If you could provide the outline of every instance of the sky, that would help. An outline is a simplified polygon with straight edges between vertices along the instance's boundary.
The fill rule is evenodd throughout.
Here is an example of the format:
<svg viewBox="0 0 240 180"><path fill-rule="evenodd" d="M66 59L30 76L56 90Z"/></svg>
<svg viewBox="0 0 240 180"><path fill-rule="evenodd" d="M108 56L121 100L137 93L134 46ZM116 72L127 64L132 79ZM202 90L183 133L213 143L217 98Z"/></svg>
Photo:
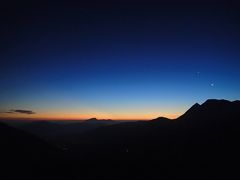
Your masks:
<svg viewBox="0 0 240 180"><path fill-rule="evenodd" d="M178 0L154 1L80 1L76 2L72 1L45 1L17 1L5 2L0 8L0 37L1 41L0 48L0 118L83 119L95 117L102 119L151 119L161 116L174 118L180 115L196 102L201 103L208 99L222 99L235 100L240 99L240 23L239 4L237 0L210 0L182 1Z"/></svg>

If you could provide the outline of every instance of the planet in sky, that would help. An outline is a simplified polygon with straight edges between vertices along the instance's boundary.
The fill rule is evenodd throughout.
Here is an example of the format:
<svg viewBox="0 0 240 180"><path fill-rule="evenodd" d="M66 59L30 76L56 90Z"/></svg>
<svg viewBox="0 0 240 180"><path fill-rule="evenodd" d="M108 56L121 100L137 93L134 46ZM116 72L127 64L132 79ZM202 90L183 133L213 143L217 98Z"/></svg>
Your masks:
<svg viewBox="0 0 240 180"><path fill-rule="evenodd" d="M1 20L0 37L1 41L0 54L1 63L0 70L0 118L62 119L86 119L94 117L102 119L146 120L162 116L173 118L177 117L187 110L195 102L201 103L208 99L224 99L233 100L240 99L240 36L239 11L236 1L199 1L179 1L175 0L163 1L104 1L70 1L48 2L38 1L23 3L19 1L5 2L0 8Z"/></svg>

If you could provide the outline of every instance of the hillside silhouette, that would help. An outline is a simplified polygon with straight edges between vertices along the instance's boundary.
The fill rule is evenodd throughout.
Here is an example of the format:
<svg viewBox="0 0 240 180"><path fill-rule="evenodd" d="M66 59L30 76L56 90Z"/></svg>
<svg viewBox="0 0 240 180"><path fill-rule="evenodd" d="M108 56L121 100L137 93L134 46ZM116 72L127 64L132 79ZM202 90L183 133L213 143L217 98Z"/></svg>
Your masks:
<svg viewBox="0 0 240 180"><path fill-rule="evenodd" d="M61 163L61 152L55 147L45 142L39 138L34 135L25 132L9 126L3 123L0 123L0 144L1 166L0 179L13 179L17 178L32 179L39 179L46 178L50 176L60 179L65 176L64 173L57 173L57 168Z"/></svg>
<svg viewBox="0 0 240 180"><path fill-rule="evenodd" d="M103 125L97 127L91 128L85 131L73 131L66 136L62 136L57 140L64 138L63 142L55 142L50 145L39 138L35 137L36 134L41 135L40 131L34 135L30 134L23 131L24 128L19 130L0 123L1 143L4 142L4 154L8 154L8 148L12 154L18 152L11 161L15 158L25 166L25 162L22 159L18 160L18 156L33 154L34 158L34 162L40 162L42 166L38 168L45 174L45 179L53 179L60 176L69 179L190 179L199 179L208 178L212 179L227 178L229 179L239 177L238 172L238 163L240 159L239 152L240 152L239 143L240 133L239 129L240 121L240 101L232 101L211 99L201 104L195 104L181 116L175 119L171 119L161 117L148 121L126 122L121 122L115 123L110 120L105 123L96 119L91 119L85 122L78 122L75 126L87 124L94 124L98 123ZM55 131L69 125L50 124L41 122L39 128L43 125L44 131ZM62 169L64 174L54 170L57 168ZM59 162L51 164L50 172L48 164L53 161ZM36 153L41 153L40 160L37 157ZM71 127L76 124L71 123ZM60 168L57 164L62 164ZM54 157L54 161L50 157ZM12 171L16 171L13 167Z"/></svg>
<svg viewBox="0 0 240 180"><path fill-rule="evenodd" d="M118 121L100 119L93 118L82 121L68 122L61 123L63 122L60 121L48 121L44 120L38 121L31 121L29 122L25 121L21 123L14 122L9 124L11 125L22 130L33 134L41 138L50 143L52 143L56 145L61 146L69 142L69 139L76 134L82 134L88 131L98 128L106 126L121 123Z"/></svg>
<svg viewBox="0 0 240 180"><path fill-rule="evenodd" d="M81 151L85 153L86 161L90 161L92 157L96 158L99 163L96 167L105 167L98 171L102 172L106 166L113 171L111 166L120 168L124 165L127 172L123 178L127 178L131 174L132 178L145 179L153 179L156 177L171 179L183 178L184 179L195 179L210 178L214 179L222 177L230 178L236 176L237 168L233 163L237 163L239 159L239 138L240 102L236 101L232 102L224 100L208 100L201 105L197 104L193 105L188 111L178 118L174 120L170 120L166 118L158 118L152 121L123 123L106 127L99 128L80 137L76 136L75 143L77 144L72 147L75 151Z"/></svg>

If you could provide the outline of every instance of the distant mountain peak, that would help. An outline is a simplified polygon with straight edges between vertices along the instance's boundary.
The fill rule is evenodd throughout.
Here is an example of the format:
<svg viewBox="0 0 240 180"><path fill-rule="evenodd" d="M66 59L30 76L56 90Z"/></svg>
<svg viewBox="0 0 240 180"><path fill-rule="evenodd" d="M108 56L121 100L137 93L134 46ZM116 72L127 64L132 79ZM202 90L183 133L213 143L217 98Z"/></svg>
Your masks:
<svg viewBox="0 0 240 180"><path fill-rule="evenodd" d="M239 100L233 101L231 101L223 99L209 99L200 105L197 103L195 104L189 109L181 116L178 118L176 119L195 118L195 119L198 118L201 116L201 118L216 117L222 117L218 114L222 114L222 116L225 116L230 115L236 112L234 111L240 107L240 102Z"/></svg>
<svg viewBox="0 0 240 180"><path fill-rule="evenodd" d="M193 108L197 108L201 106L199 103L196 103L189 109Z"/></svg>
<svg viewBox="0 0 240 180"><path fill-rule="evenodd" d="M84 121L114 121L111 119L99 119L95 118L91 118Z"/></svg>
<svg viewBox="0 0 240 180"><path fill-rule="evenodd" d="M237 100L233 101L233 103L238 104L240 104L240 100Z"/></svg>
<svg viewBox="0 0 240 180"><path fill-rule="evenodd" d="M156 118L150 121L154 122L153 121L155 122L156 121L166 121L167 119L167 121L171 119L164 117L159 117L157 118Z"/></svg>
<svg viewBox="0 0 240 180"><path fill-rule="evenodd" d="M98 119L96 118L91 118L87 120L85 121L98 121Z"/></svg>
<svg viewBox="0 0 240 180"><path fill-rule="evenodd" d="M192 105L190 109L189 109L183 114L179 117L176 119L180 119L191 116L200 109L201 105L199 103L195 103L193 106Z"/></svg>
<svg viewBox="0 0 240 180"><path fill-rule="evenodd" d="M117 123L117 122L110 119L104 119L90 118L90 119L83 121L83 123L92 124L113 124Z"/></svg>
<svg viewBox="0 0 240 180"><path fill-rule="evenodd" d="M201 105L210 104L223 103L230 103L232 102L224 99L209 99L207 100Z"/></svg>

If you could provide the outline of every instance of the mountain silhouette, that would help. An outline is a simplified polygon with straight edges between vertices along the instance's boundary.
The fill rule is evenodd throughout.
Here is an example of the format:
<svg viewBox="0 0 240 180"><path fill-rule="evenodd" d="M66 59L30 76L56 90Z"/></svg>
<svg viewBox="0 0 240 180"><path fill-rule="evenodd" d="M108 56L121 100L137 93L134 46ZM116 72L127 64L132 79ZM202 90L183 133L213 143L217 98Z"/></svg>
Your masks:
<svg viewBox="0 0 240 180"><path fill-rule="evenodd" d="M3 123L0 123L0 144L1 168L0 179L15 179L16 177L20 177L26 179L40 179L48 176L54 172L56 172L53 167L60 163L60 151L56 148L33 135L9 126ZM54 177L65 176L61 173L55 173Z"/></svg>
<svg viewBox="0 0 240 180"><path fill-rule="evenodd" d="M81 134L94 129L106 126L120 123L119 121L107 120L103 119L99 120L95 118L93 118L86 120L82 121L78 121L76 120L75 122L67 123L68 122L63 123L56 121L48 121L44 120L36 121L26 121L19 123L8 123L12 126L27 132L33 134L47 142L51 143L58 146L64 146L72 139L71 137Z"/></svg>
<svg viewBox="0 0 240 180"><path fill-rule="evenodd" d="M206 101L205 101L202 105L196 104L189 109L188 111L178 118L176 120L180 122L186 126L187 127L198 129L202 128L206 129L208 128L212 130L217 130L231 128L235 128L232 126L236 126L240 124L239 123L238 119L240 118L240 103L239 101L235 101L231 102L232 101L222 100L211 99Z"/></svg>
<svg viewBox="0 0 240 180"><path fill-rule="evenodd" d="M158 122L167 121L171 120L171 119L164 117L159 117L150 121L153 122Z"/></svg>
<svg viewBox="0 0 240 180"><path fill-rule="evenodd" d="M237 163L240 159L239 154L240 149L239 145L240 130L239 132L240 106L239 101L213 100L208 100L202 104L194 104L191 108L178 118L171 120L162 117L149 121L127 122L95 129L75 138L75 144L69 149L74 149L75 152L81 152L85 157L77 155L83 162L94 161L97 167L109 168L113 173L117 170L108 165L112 164L125 171L129 168L133 171L128 172L126 177L145 179L150 179L156 177L167 179L193 179L209 178L214 179L222 177L232 177L236 176L237 169L233 163ZM97 172L101 173L105 169L99 168Z"/></svg>
<svg viewBox="0 0 240 180"><path fill-rule="evenodd" d="M197 103L192 106L188 111L178 118L176 119L182 120L180 119L197 118L212 118L225 119L229 117L234 119L240 115L239 109L240 107L240 103L239 101L235 101L231 102L232 101L222 100L210 99L206 101L201 105L197 104Z"/></svg>
<svg viewBox="0 0 240 180"><path fill-rule="evenodd" d="M116 124L111 121L91 119L85 121L61 125L53 123L49 124L50 129L47 129L48 123L44 123L40 122L31 124L31 129L43 128L45 132L54 130L59 132L55 134L63 143L66 148L60 154L55 160L58 164L51 164L52 160L47 157L53 157L51 148L48 144L28 133L0 124L1 142L6 142L7 147L3 154L16 153L13 149L20 149L19 154L18 152L10 162L15 162L18 156L23 157L29 153L33 155L34 162L40 162L41 167L46 167L50 163L52 175L48 172L45 179L52 179L57 176L64 179L120 179L182 179L186 180L207 178L212 179L226 178L230 179L239 177L237 164L240 160L240 144L239 140L240 136L240 101L233 101L210 99L201 104L196 103L182 115L175 119L170 119L161 117L148 121L124 122L116 122ZM81 132L76 130L81 127L93 127ZM60 132L65 130L68 129L70 134ZM39 156L40 160L36 159L38 152L41 152ZM47 132L45 138L52 136ZM33 171L35 176L40 175ZM18 143L22 143L19 147Z"/></svg>
<svg viewBox="0 0 240 180"><path fill-rule="evenodd" d="M88 123L95 124L93 123L98 124L116 124L119 122L109 119L103 119L91 118L82 122L84 123Z"/></svg>

